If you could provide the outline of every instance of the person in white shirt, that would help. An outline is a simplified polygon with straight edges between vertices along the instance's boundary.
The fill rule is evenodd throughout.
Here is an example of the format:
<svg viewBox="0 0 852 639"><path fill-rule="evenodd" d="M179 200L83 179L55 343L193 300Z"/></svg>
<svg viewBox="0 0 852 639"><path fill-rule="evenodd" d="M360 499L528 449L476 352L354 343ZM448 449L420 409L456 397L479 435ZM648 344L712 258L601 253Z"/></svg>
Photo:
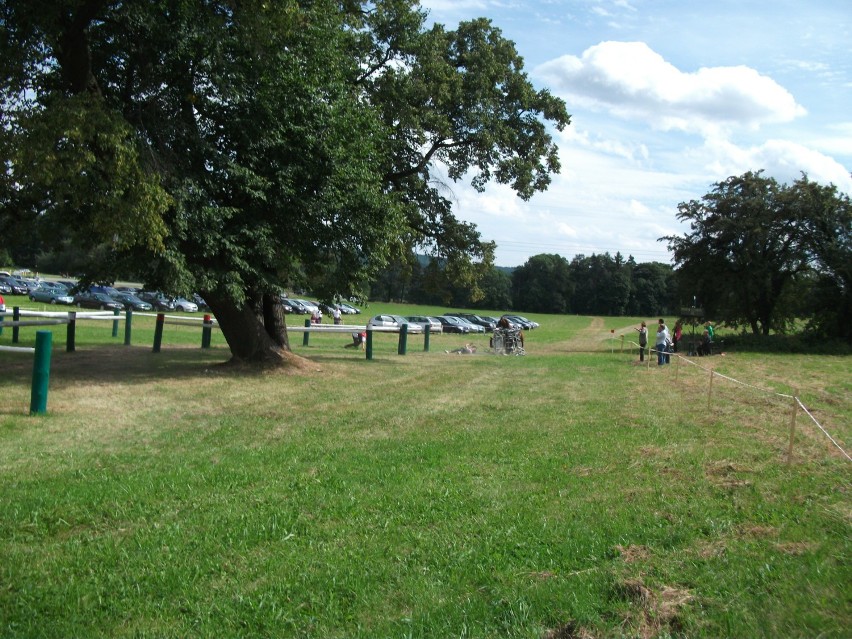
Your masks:
<svg viewBox="0 0 852 639"><path fill-rule="evenodd" d="M660 319L656 336L655 345L655 350L657 351L658 365L662 365L669 362L668 347L670 340L670 334L663 319Z"/></svg>

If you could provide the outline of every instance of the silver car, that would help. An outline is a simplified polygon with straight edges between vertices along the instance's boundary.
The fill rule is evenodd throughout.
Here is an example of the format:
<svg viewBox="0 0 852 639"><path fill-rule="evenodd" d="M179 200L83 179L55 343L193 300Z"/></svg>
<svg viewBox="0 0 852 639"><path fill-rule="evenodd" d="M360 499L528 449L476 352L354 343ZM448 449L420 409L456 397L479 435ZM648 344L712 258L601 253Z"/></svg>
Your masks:
<svg viewBox="0 0 852 639"><path fill-rule="evenodd" d="M366 325L373 327L395 328L399 329L406 324L408 333L418 333L423 332L423 327L419 324L411 322L405 317L397 315L383 314L372 317Z"/></svg>
<svg viewBox="0 0 852 639"><path fill-rule="evenodd" d="M29 299L32 301L53 304L59 304L72 305L74 302L74 297L62 286L46 282L42 282L34 289L29 292Z"/></svg>

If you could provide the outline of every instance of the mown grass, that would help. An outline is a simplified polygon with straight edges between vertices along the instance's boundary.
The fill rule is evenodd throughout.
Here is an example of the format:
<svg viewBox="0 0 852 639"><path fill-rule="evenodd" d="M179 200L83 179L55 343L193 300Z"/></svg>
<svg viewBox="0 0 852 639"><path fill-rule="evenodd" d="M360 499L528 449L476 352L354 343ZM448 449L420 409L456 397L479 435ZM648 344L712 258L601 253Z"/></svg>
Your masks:
<svg viewBox="0 0 852 639"><path fill-rule="evenodd" d="M11 637L605 637L845 637L850 625L850 463L800 412L792 464L786 464L792 402L779 394L795 393L835 438L849 443L852 388L848 358L737 353L658 367L639 366L628 351L632 319L543 316L541 328L527 334L527 357L457 356L443 353L465 341L459 336L433 336L428 354L420 338L410 337L407 356L398 356L395 335L377 335L373 362L345 345L348 335L312 335L306 348L293 332L293 347L308 363L290 372L257 372L224 365L225 348L200 349L200 330L168 325L161 353L155 354L141 321L129 348L110 336L108 326L78 327L76 353L64 353L58 328L47 416L28 417L28 358L1 352L0 473L0 635Z"/></svg>

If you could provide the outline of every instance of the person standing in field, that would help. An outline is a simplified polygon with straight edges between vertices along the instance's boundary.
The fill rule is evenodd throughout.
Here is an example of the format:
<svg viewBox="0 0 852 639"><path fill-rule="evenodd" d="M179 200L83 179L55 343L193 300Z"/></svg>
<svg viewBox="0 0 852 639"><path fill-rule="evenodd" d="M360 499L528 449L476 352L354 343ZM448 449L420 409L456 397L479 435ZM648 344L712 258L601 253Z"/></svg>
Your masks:
<svg viewBox="0 0 852 639"><path fill-rule="evenodd" d="M682 323L679 319L678 321L676 321L672 337L673 352L678 353L678 346L682 338Z"/></svg>
<svg viewBox="0 0 852 639"><path fill-rule="evenodd" d="M642 321L639 328L636 328L639 334L639 361L644 363L645 355L645 350L647 346L648 333L647 329L646 322Z"/></svg>
<svg viewBox="0 0 852 639"><path fill-rule="evenodd" d="M658 329L655 342L655 349L657 353L658 365L661 366L667 362L667 352L668 344L670 340L670 336L664 320L660 318L658 325Z"/></svg>

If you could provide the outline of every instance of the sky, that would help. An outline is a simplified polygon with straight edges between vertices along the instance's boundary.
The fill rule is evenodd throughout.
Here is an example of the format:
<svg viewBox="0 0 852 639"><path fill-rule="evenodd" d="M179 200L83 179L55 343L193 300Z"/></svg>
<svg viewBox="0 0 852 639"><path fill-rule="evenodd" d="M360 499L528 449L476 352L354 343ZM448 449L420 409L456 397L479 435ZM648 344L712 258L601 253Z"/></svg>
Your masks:
<svg viewBox="0 0 852 639"><path fill-rule="evenodd" d="M462 21L484 16L516 45L531 83L565 100L573 121L563 132L551 131L559 147L562 168L547 191L524 203L510 188L491 184L483 194L460 182L450 186L457 218L476 225L483 239L497 242L496 265L521 266L534 254L558 254L570 260L577 255L603 254L633 256L637 262L671 262L671 255L661 237L688 233L688 226L677 219L678 203L701 199L719 181L754 170L788 185L806 173L809 179L852 195L852 4L849 0L772 1L767 2L712 0L420 0L430 19L452 29Z"/></svg>

